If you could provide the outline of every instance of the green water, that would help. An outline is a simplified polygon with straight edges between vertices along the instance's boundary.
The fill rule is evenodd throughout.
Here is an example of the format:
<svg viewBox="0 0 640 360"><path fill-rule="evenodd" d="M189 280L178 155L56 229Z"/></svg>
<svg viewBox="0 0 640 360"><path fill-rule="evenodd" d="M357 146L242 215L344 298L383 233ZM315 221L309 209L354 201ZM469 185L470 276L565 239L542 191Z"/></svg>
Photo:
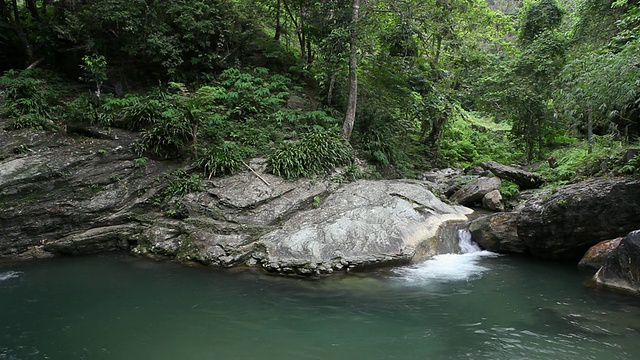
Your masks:
<svg viewBox="0 0 640 360"><path fill-rule="evenodd" d="M640 303L637 299L588 289L581 285L586 276L571 267L507 257L490 257L479 255L446 255L418 266L386 270L373 273L340 276L314 281L268 276L252 271L227 271L186 267L174 264L110 254L89 257L65 258L29 263L0 264L0 359L417 359L640 359Z"/></svg>

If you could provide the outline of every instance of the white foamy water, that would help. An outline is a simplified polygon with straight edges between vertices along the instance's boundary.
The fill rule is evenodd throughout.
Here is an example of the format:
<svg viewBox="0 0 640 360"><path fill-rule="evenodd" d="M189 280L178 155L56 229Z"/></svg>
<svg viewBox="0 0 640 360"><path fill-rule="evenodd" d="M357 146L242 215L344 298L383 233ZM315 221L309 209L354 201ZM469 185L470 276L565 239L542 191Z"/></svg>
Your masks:
<svg viewBox="0 0 640 360"><path fill-rule="evenodd" d="M426 261L413 266L395 269L395 272L405 280L411 282L438 282L461 281L469 280L480 277L488 268L481 265L481 259L489 257L497 257L497 254L487 251L478 251L478 252L463 254L446 254L438 255Z"/></svg>
<svg viewBox="0 0 640 360"><path fill-rule="evenodd" d="M468 229L459 229L458 232L459 242L459 246L461 254L473 253L482 251L481 249L476 243L472 241L471 234Z"/></svg>
<svg viewBox="0 0 640 360"><path fill-rule="evenodd" d="M13 271L10 271L6 272L0 273L0 281L3 281L19 277L20 272Z"/></svg>
<svg viewBox="0 0 640 360"><path fill-rule="evenodd" d="M482 250L476 243L472 241L470 232L464 228L458 231L460 254L441 254L421 263L412 266L395 269L395 271L404 280L412 283L419 282L433 283L455 281L465 281L480 277L482 273L487 272L488 268L481 265L482 258L495 257L500 256L492 252Z"/></svg>

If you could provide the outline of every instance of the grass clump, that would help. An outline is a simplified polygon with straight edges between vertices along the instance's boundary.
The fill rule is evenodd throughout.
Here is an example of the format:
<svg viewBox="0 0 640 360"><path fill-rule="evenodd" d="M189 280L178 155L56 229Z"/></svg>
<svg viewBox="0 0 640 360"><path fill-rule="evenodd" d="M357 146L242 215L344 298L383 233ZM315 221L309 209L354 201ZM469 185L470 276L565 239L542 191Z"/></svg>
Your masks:
<svg viewBox="0 0 640 360"><path fill-rule="evenodd" d="M329 130L319 127L315 127L308 132L303 134L298 141L292 142L286 142L272 155L268 159L270 169L273 174L290 179L301 177L317 175L337 167L351 164L354 156L352 148L346 140L335 130Z"/></svg>

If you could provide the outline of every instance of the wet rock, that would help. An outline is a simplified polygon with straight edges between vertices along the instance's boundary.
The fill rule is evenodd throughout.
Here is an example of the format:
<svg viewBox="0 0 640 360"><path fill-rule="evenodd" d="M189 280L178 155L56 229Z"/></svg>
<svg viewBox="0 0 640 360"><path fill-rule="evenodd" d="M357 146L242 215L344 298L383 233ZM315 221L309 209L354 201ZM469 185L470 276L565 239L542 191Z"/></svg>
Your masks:
<svg viewBox="0 0 640 360"><path fill-rule="evenodd" d="M613 178L611 179L595 179L542 191L527 201L518 216L517 228L518 236L534 255L549 258L563 258L580 259L590 247L605 239L612 239L640 227L640 181L626 178Z"/></svg>
<svg viewBox="0 0 640 360"><path fill-rule="evenodd" d="M489 161L479 164L482 168L490 171L497 176L503 179L512 181L518 185L522 189L534 189L539 187L544 184L544 180L540 175L514 167L501 164L494 161Z"/></svg>
<svg viewBox="0 0 640 360"><path fill-rule="evenodd" d="M640 295L640 229L630 233L622 240L617 248L612 251L605 263L595 275L594 280L597 285L607 288L628 292L635 294Z"/></svg>
<svg viewBox="0 0 640 360"><path fill-rule="evenodd" d="M472 239L484 249L495 252L502 253L523 253L527 252L527 246L519 238L517 232L517 220L518 214L511 212L505 212L477 218L470 223L469 230L472 235Z"/></svg>
<svg viewBox="0 0 640 360"><path fill-rule="evenodd" d="M598 269L603 266L605 262L608 257L619 245L623 238L621 237L611 240L606 240L599 243L591 247L583 257L579 263L578 266L582 268L589 268Z"/></svg>
<svg viewBox="0 0 640 360"><path fill-rule="evenodd" d="M465 206L471 206L482 201L484 196L489 193L500 188L501 184L500 178L496 177L484 177L473 180L465 185L451 196L450 200Z"/></svg>

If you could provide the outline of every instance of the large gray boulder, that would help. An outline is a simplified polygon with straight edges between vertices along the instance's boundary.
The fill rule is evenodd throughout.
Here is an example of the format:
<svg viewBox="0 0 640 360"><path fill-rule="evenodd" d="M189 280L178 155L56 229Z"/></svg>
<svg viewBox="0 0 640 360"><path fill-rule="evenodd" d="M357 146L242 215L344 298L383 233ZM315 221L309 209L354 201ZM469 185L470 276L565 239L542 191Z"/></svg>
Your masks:
<svg viewBox="0 0 640 360"><path fill-rule="evenodd" d="M621 241L617 248L612 251L605 263L595 275L594 280L597 285L616 290L619 290L640 295L640 229L630 233Z"/></svg>
<svg viewBox="0 0 640 360"><path fill-rule="evenodd" d="M640 228L640 181L626 178L613 178L611 179L595 179L542 191L527 201L518 216L517 231L519 239L524 242L532 254L543 257L554 258L573 258L580 259L590 247L605 239L610 239Z"/></svg>
<svg viewBox="0 0 640 360"><path fill-rule="evenodd" d="M324 199L319 206L294 215L280 228L261 237L259 241L265 249L257 257L264 266L273 271L305 273L326 272L348 268L403 262L428 258L437 253L437 234L441 225L448 221L463 221L471 210L460 206L453 206L443 203L419 182L413 181L358 181L341 188Z"/></svg>
<svg viewBox="0 0 640 360"><path fill-rule="evenodd" d="M518 185L522 189L533 189L538 188L544 183L544 179L540 175L514 167L501 164L494 161L490 161L479 164L482 168L490 171L497 176L503 179L512 181Z"/></svg>
<svg viewBox="0 0 640 360"><path fill-rule="evenodd" d="M77 139L58 133L29 130L5 133L5 142L0 149L0 233L0 256L15 256L38 247L64 253L79 253L128 248L127 235L141 232L131 227L138 224L137 218L144 216L147 206L146 201L155 193L154 184L156 179L176 169L176 163L150 161L144 166L137 163L130 145L136 136L126 132L112 131L114 139ZM15 148L23 149L22 153L14 152Z"/></svg>
<svg viewBox="0 0 640 360"><path fill-rule="evenodd" d="M501 179L497 177L481 177L471 181L453 194L450 198L451 201L458 203L464 206L471 206L482 201L485 195L493 191L498 190L501 186Z"/></svg>
<svg viewBox="0 0 640 360"><path fill-rule="evenodd" d="M561 259L580 259L590 247L606 239L610 239L623 235L636 228L640 228L640 181L626 178L614 178L612 179L595 179L542 191L532 195L522 204L518 206L510 213L496 214L475 219L470 226L474 239L484 248L498 252L529 253L538 257Z"/></svg>

